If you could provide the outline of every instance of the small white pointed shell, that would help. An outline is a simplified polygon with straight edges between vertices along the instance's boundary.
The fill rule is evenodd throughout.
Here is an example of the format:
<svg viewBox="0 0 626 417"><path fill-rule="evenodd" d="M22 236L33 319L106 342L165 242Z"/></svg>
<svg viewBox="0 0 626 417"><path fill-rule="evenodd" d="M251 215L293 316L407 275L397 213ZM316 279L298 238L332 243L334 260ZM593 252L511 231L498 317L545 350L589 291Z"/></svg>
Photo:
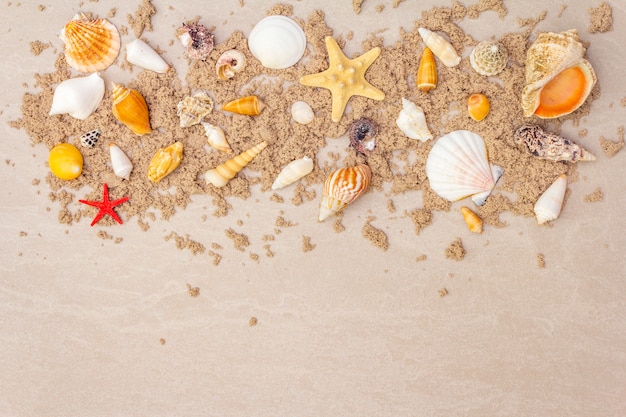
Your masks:
<svg viewBox="0 0 626 417"><path fill-rule="evenodd" d="M291 114L294 120L298 123L303 124L307 124L312 122L315 116L313 110L309 104L303 101L297 101L292 104L291 109Z"/></svg>
<svg viewBox="0 0 626 417"><path fill-rule="evenodd" d="M550 221L557 219L560 214L562 207L567 187L567 176L563 173L555 181L539 198L535 204L533 211L536 215L537 223L541 225Z"/></svg>
<svg viewBox="0 0 626 417"><path fill-rule="evenodd" d="M428 128L423 109L412 102L403 98L402 99L403 108L401 111L396 121L397 125L407 137L424 142L433 138L431 133Z"/></svg>
<svg viewBox="0 0 626 417"><path fill-rule="evenodd" d="M230 159L214 168L207 171L204 176L206 183L219 188L224 186L233 178L257 156L268 144L265 140L249 149Z"/></svg>
<svg viewBox="0 0 626 417"><path fill-rule="evenodd" d="M312 159L305 156L301 159L294 160L285 166L281 171L275 180L271 189L276 190L285 187L293 183L307 175L313 170L314 165Z"/></svg>
<svg viewBox="0 0 626 417"><path fill-rule="evenodd" d="M164 73L168 71L170 67L154 49L141 39L136 39L126 45L126 58L128 62L139 67L159 73Z"/></svg>
<svg viewBox="0 0 626 417"><path fill-rule="evenodd" d="M110 143L109 146L111 164L115 174L116 175L128 181L133 168L133 164L125 153L114 143Z"/></svg>
<svg viewBox="0 0 626 417"><path fill-rule="evenodd" d="M248 36L248 46L250 51L261 63L264 67L274 69L284 69L292 66L298 62L302 57L306 49L306 37L304 32L300 25L290 18L282 15L273 15L264 18L257 23Z"/></svg>
<svg viewBox="0 0 626 417"><path fill-rule="evenodd" d="M219 127L206 122L201 122L202 125L205 131L209 145L218 150L224 152L230 153L232 150L225 137L224 131Z"/></svg>
<svg viewBox="0 0 626 417"><path fill-rule="evenodd" d="M55 89L52 103L49 115L64 114L68 114L73 117L80 120L84 120L92 114L96 109L104 96L105 88L104 80L96 72L88 76L72 78L61 82Z"/></svg>
<svg viewBox="0 0 626 417"><path fill-rule="evenodd" d="M461 59L451 44L444 38L440 35L425 28L418 28L418 31L425 43L431 50L436 57L440 59L445 66L450 67L458 65Z"/></svg>

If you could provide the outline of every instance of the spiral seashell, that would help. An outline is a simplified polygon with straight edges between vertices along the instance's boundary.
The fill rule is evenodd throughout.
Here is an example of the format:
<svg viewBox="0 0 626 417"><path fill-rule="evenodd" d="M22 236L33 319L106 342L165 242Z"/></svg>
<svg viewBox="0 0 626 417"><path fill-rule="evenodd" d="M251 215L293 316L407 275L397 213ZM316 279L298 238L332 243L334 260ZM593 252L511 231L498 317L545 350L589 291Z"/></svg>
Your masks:
<svg viewBox="0 0 626 417"><path fill-rule="evenodd" d="M467 225L470 232L479 234L482 233L483 222L481 218L474 212L466 206L462 206L460 210Z"/></svg>
<svg viewBox="0 0 626 417"><path fill-rule="evenodd" d="M234 49L223 52L218 59L216 63L216 70L217 74L220 79L225 80L232 78L237 73L243 70L246 64L246 60L244 54Z"/></svg>
<svg viewBox="0 0 626 417"><path fill-rule="evenodd" d="M472 51L470 55L470 63L473 69L478 73L485 76L493 76L499 74L506 66L508 59L508 51L503 45L497 42L487 40L479 43Z"/></svg>
<svg viewBox="0 0 626 417"><path fill-rule="evenodd" d="M153 157L148 167L147 175L150 180L155 183L158 182L171 173L180 165L183 157L183 143L177 141L165 148L159 149Z"/></svg>
<svg viewBox="0 0 626 417"><path fill-rule="evenodd" d="M117 145L113 143L109 143L109 147L111 163L113 169L116 176L120 177L128 181L133 168L133 164L128 157Z"/></svg>
<svg viewBox="0 0 626 417"><path fill-rule="evenodd" d="M61 143L52 148L49 154L48 161L51 172L58 178L64 180L71 180L77 178L82 173L83 165L83 158L78 148L68 143Z"/></svg>
<svg viewBox="0 0 626 417"><path fill-rule="evenodd" d="M214 36L204 25L193 23L191 24L183 24L183 26L177 29L176 34L183 46L187 48L187 53L190 58L196 60L205 60L213 49L214 45Z"/></svg>
<svg viewBox="0 0 626 417"><path fill-rule="evenodd" d="M313 110L309 104L304 101L297 101L292 104L291 109L291 114L293 118L297 123L304 124L308 124L313 121L315 116Z"/></svg>
<svg viewBox="0 0 626 417"><path fill-rule="evenodd" d="M82 134L80 138L81 145L86 148L93 148L97 142L101 134L99 130L98 129L94 129L94 130L89 131Z"/></svg>
<svg viewBox="0 0 626 417"><path fill-rule="evenodd" d="M453 67L459 64L461 59L451 44L444 38L440 35L425 28L418 28L418 32L424 41L427 47L431 49L433 54L442 61L442 63L448 67Z"/></svg>
<svg viewBox="0 0 626 417"><path fill-rule="evenodd" d="M403 98L402 99L403 108L396 120L397 125L407 137L424 142L433 138L431 133L428 128L423 109L412 102Z"/></svg>
<svg viewBox="0 0 626 417"><path fill-rule="evenodd" d="M68 64L72 67L83 72L93 72L102 71L113 63L118 56L121 44L120 36L116 27L106 19L89 19L85 14L81 13L75 15L61 30L58 35L61 40L65 43L64 53Z"/></svg>
<svg viewBox="0 0 626 417"><path fill-rule="evenodd" d="M198 92L192 96L187 96L177 104L177 114L180 119L180 127L189 127L200 123L206 116L212 112L213 108L213 101L206 92Z"/></svg>
<svg viewBox="0 0 626 417"><path fill-rule="evenodd" d="M224 131L219 127L206 122L202 122L209 145L218 150L224 152L229 153L233 152L225 137Z"/></svg>
<svg viewBox="0 0 626 417"><path fill-rule="evenodd" d="M113 103L112 108L112 112L115 118L126 126L138 135L143 135L151 132L148 108L147 103L139 91L124 86L116 83L112 83L113 88L112 93Z"/></svg>
<svg viewBox="0 0 626 417"><path fill-rule="evenodd" d="M343 210L348 205L355 201L361 195L367 190L371 181L371 169L366 165L360 164L354 167L348 167L339 169L331 173L325 180L322 199L319 212L319 222L323 221L332 215Z"/></svg>
<svg viewBox="0 0 626 417"><path fill-rule="evenodd" d="M538 158L554 161L564 161L568 162L587 161L593 161L597 158L588 151L575 143L569 140L552 133L546 132L540 127L532 124L523 124L514 132L514 140L518 145L523 144L528 153Z"/></svg>
<svg viewBox="0 0 626 417"><path fill-rule="evenodd" d="M263 141L233 158L228 160L215 168L208 170L205 174L205 179L207 184L210 183L216 187L223 187L258 155L268 145L266 141Z"/></svg>
<svg viewBox="0 0 626 417"><path fill-rule="evenodd" d="M87 76L72 78L61 82L55 89L49 115L68 114L73 117L80 120L84 120L92 114L97 108L104 96L105 88L103 79L96 73Z"/></svg>
<svg viewBox="0 0 626 417"><path fill-rule="evenodd" d="M136 39L126 45L126 57L127 61L134 65L138 66L145 69L159 73L166 73L170 67L156 51L149 45L141 39Z"/></svg>
<svg viewBox="0 0 626 417"><path fill-rule="evenodd" d="M259 100L257 96L247 96L232 101L227 103L222 106L222 110L228 111L234 113L242 115L246 115L255 116L260 114L265 107L265 104Z"/></svg>
<svg viewBox="0 0 626 417"><path fill-rule="evenodd" d="M248 36L248 46L250 51L261 63L264 67L272 69L284 69L292 66L298 62L302 57L306 49L306 36L299 24L289 17L280 15L273 15L266 17L257 23Z"/></svg>
<svg viewBox="0 0 626 417"><path fill-rule="evenodd" d="M562 173L555 181L539 198L535 204L533 210L536 216L537 222L540 225L544 224L552 220L557 219L560 214L562 207L567 187L567 176Z"/></svg>
<svg viewBox="0 0 626 417"><path fill-rule="evenodd" d="M436 88L438 80L437 69L432 50L429 47L425 47L423 51L417 73L416 82L417 88L421 91L426 93L435 88Z"/></svg>
<svg viewBox="0 0 626 417"><path fill-rule="evenodd" d="M275 190L283 188L293 183L307 175L314 169L313 159L306 157L292 161L284 167L276 178L272 186L272 190Z"/></svg>
<svg viewBox="0 0 626 417"><path fill-rule="evenodd" d="M378 127L377 123L370 119L362 117L352 123L348 131L349 141L350 139L349 146L356 150L358 152L366 156L368 156L374 149L376 145L376 140L375 138L378 132Z"/></svg>
<svg viewBox="0 0 626 417"><path fill-rule="evenodd" d="M490 110L490 103L488 99L485 95L481 94L472 94L468 99L468 112L471 118L476 121L482 121L488 114Z"/></svg>

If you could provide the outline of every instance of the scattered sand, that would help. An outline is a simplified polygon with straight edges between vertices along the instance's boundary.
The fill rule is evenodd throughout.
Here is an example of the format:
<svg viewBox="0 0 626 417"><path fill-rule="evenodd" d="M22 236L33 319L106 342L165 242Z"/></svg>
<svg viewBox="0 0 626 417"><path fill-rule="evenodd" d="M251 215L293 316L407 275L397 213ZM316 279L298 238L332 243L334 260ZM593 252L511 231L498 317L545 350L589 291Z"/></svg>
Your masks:
<svg viewBox="0 0 626 417"><path fill-rule="evenodd" d="M153 31L151 20L152 16L156 14L156 10L152 4L151 5L151 0L141 0L143 1L134 15L127 14L127 19L128 23L132 28L136 38L140 38L144 30L151 32Z"/></svg>
<svg viewBox="0 0 626 417"><path fill-rule="evenodd" d="M311 243L311 237L309 236L302 236L303 243L302 244L302 251L306 253L311 251L314 250L317 245Z"/></svg>
<svg viewBox="0 0 626 417"><path fill-rule="evenodd" d="M604 198L604 194L601 189L602 188L598 187L593 192L589 194L584 197L584 202L592 203L593 202L602 202Z"/></svg>
<svg viewBox="0 0 626 417"><path fill-rule="evenodd" d="M250 327L253 327L257 325L258 323L258 319L254 316L250 318L248 323Z"/></svg>
<svg viewBox="0 0 626 417"><path fill-rule="evenodd" d="M438 290L438 293L440 297L443 297L448 295L449 293L447 289L445 288L441 288L443 289Z"/></svg>
<svg viewBox="0 0 626 417"><path fill-rule="evenodd" d="M536 258L537 260L537 264L539 268L545 268L546 264L544 255L540 253L538 253Z"/></svg>
<svg viewBox="0 0 626 417"><path fill-rule="evenodd" d="M596 8L589 8L588 11L590 19L589 33L595 33L597 32L602 33L607 32L612 30L613 26L612 8L607 2L603 2Z"/></svg>
<svg viewBox="0 0 626 417"><path fill-rule="evenodd" d="M466 252L462 244L461 238L456 238L445 251L446 258L452 259L458 261L462 260L465 256Z"/></svg>
<svg viewBox="0 0 626 417"><path fill-rule="evenodd" d="M52 45L50 42L46 43L44 43L40 41L32 41L30 43L31 55L32 53L35 57L36 56L40 55L43 51L51 47Z"/></svg>
<svg viewBox="0 0 626 417"><path fill-rule="evenodd" d="M389 248L388 238L385 232L371 225L371 222L377 218L370 216L367 220L362 229L362 235L371 242L375 246L385 251Z"/></svg>
<svg viewBox="0 0 626 417"><path fill-rule="evenodd" d="M188 282L187 284L187 292L189 296L194 298L199 296L200 292L200 288L198 287L192 287Z"/></svg>

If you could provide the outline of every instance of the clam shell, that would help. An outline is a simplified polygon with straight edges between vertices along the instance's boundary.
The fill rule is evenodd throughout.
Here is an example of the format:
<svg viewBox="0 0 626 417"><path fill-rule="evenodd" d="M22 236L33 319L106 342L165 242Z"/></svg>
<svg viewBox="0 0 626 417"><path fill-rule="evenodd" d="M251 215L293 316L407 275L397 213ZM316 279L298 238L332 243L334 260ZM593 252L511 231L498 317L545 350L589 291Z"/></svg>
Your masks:
<svg viewBox="0 0 626 417"><path fill-rule="evenodd" d="M246 60L244 54L234 49L223 52L218 59L216 63L216 73L220 79L225 80L232 78L237 73L243 70L246 64Z"/></svg>
<svg viewBox="0 0 626 417"><path fill-rule="evenodd" d="M276 178L272 186L273 190L281 189L293 183L307 175L313 170L314 166L313 159L306 157L292 161L284 167Z"/></svg>
<svg viewBox="0 0 626 417"><path fill-rule="evenodd" d="M470 55L470 63L473 69L478 73L485 76L493 76L499 74L506 66L508 59L508 50L501 44L494 41L487 40L479 43L472 51Z"/></svg>
<svg viewBox="0 0 626 417"><path fill-rule="evenodd" d="M48 159L49 167L52 173L58 178L64 180L71 180L77 178L82 173L83 165L83 157L78 148L68 143L62 143L53 147L50 151Z"/></svg>
<svg viewBox="0 0 626 417"><path fill-rule="evenodd" d="M426 173L433 191L443 198L449 201L456 201L471 196L475 204L480 205L484 204L502 173L502 169L489 164L487 152L483 139L475 133L465 130L457 130L449 133L439 138L430 151L426 163Z"/></svg>
<svg viewBox="0 0 626 417"><path fill-rule="evenodd" d="M105 90L104 81L96 72L88 76L72 78L61 82L55 89L49 115L64 114L68 114L76 119L83 120L90 116L96 109L100 103L104 95Z"/></svg>
<svg viewBox="0 0 626 417"><path fill-rule="evenodd" d="M141 39L136 39L126 45L126 58L128 62L139 67L159 73L164 73L168 71L170 67L156 51L149 45Z"/></svg>
<svg viewBox="0 0 626 417"><path fill-rule="evenodd" d="M242 115L246 115L255 116L259 115L265 107L265 104L256 96L246 96L232 101L224 104L222 107L222 110Z"/></svg>
<svg viewBox="0 0 626 417"><path fill-rule="evenodd" d="M332 215L340 211L353 202L368 189L371 179L371 169L366 165L360 164L353 167L347 167L339 169L331 173L325 180L322 199L319 211L319 221L323 221Z"/></svg>
<svg viewBox="0 0 626 417"><path fill-rule="evenodd" d="M120 177L128 181L133 168L133 164L128 157L117 145L113 143L109 143L109 147L111 163L113 169L116 176Z"/></svg>
<svg viewBox="0 0 626 417"><path fill-rule="evenodd" d="M206 116L212 112L213 108L213 101L206 92L198 92L192 96L187 96L177 104L177 114L180 119L180 127L189 127L200 123Z"/></svg>
<svg viewBox="0 0 626 417"><path fill-rule="evenodd" d="M94 129L94 130L89 131L82 134L80 138L81 145L86 148L93 148L101 135L100 131L98 129Z"/></svg>
<svg viewBox="0 0 626 417"><path fill-rule="evenodd" d="M536 216L537 222L540 225L553 220L557 219L560 214L562 207L567 187L567 176L564 174L558 177L555 181L539 198L535 204L533 210Z"/></svg>
<svg viewBox="0 0 626 417"><path fill-rule="evenodd" d="M183 144L177 140L176 142L169 146L158 150L153 157L148 167L147 175L150 180L155 183L158 182L171 173L180 165L183 157Z"/></svg>
<svg viewBox="0 0 626 417"><path fill-rule="evenodd" d="M120 84L113 83L112 98L113 98L112 111L114 117L138 135L150 133L151 129L147 104L140 92L134 89L128 88Z"/></svg>
<svg viewBox="0 0 626 417"><path fill-rule="evenodd" d="M418 32L424 41L427 47L431 49L433 54L442 61L442 63L448 67L453 67L459 64L461 59L451 44L443 37L437 33L425 28L418 28Z"/></svg>
<svg viewBox="0 0 626 417"><path fill-rule="evenodd" d="M397 126L401 129L404 134L410 138L424 142L433 138L431 133L428 128L423 109L412 102L403 98L402 99L402 103L403 107L396 121Z"/></svg>
<svg viewBox="0 0 626 417"><path fill-rule="evenodd" d="M214 187L223 187L258 155L269 144L265 141L262 142L221 164L215 168L208 170L205 174L205 179L207 184L211 183Z"/></svg>
<svg viewBox="0 0 626 417"><path fill-rule="evenodd" d="M419 64L416 79L416 85L419 90L424 92L428 92L433 89L436 88L438 80L437 69L432 50L429 47L425 47Z"/></svg>
<svg viewBox="0 0 626 417"><path fill-rule="evenodd" d="M488 99L485 95L481 94L472 94L468 99L468 113L473 120L478 121L482 121L488 114L490 110L490 103Z"/></svg>
<svg viewBox="0 0 626 417"><path fill-rule="evenodd" d="M264 67L272 69L284 69L292 66L298 62L302 57L306 49L306 37L304 32L300 25L290 18L282 15L273 15L264 18L255 25L248 37L248 46L250 51L261 63Z"/></svg>
<svg viewBox="0 0 626 417"><path fill-rule="evenodd" d="M121 43L119 33L117 29L112 23L105 19L89 19L82 13L74 16L61 30L58 35L61 40L65 43L65 47L64 51L67 62L71 67L83 72L93 72L102 71L113 63L119 54Z"/></svg>
<svg viewBox="0 0 626 417"><path fill-rule="evenodd" d="M202 121L202 125L205 131L209 145L218 150L224 152L229 153L233 152L225 137L224 131L219 127Z"/></svg>
<svg viewBox="0 0 626 417"><path fill-rule="evenodd" d="M291 114L293 118L297 123L304 124L308 124L313 121L315 116L313 110L309 104L303 101L297 101L292 104L291 109Z"/></svg>
<svg viewBox="0 0 626 417"><path fill-rule="evenodd" d="M597 158L588 151L571 141L552 133L547 132L537 125L527 124L523 124L514 132L514 141L519 145L523 145L528 153L538 158L554 161L564 161L568 162L587 161L593 161Z"/></svg>

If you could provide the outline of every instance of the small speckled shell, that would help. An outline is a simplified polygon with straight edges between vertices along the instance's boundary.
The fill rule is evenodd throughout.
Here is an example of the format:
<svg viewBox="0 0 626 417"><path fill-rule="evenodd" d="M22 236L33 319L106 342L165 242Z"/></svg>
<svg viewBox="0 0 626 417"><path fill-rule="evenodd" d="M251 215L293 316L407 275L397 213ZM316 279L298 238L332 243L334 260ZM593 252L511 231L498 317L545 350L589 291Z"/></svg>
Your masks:
<svg viewBox="0 0 626 417"><path fill-rule="evenodd" d="M99 130L98 129L94 129L94 130L89 131L82 134L80 138L81 145L86 148L93 148L98 141L99 138L101 134Z"/></svg>
<svg viewBox="0 0 626 417"><path fill-rule="evenodd" d="M554 161L564 161L568 162L587 161L593 161L597 158L588 151L575 143L569 140L552 133L544 131L541 127L530 124L523 124L514 132L514 141L518 144L523 145L528 153L538 158Z"/></svg>
<svg viewBox="0 0 626 417"><path fill-rule="evenodd" d="M178 141L165 148L159 149L152 159L149 165L147 175L149 179L155 183L161 180L175 170L179 166L183 156L183 144Z"/></svg>
<svg viewBox="0 0 626 417"><path fill-rule="evenodd" d="M493 76L499 74L506 66L508 59L508 52L504 46L497 42L487 40L479 43L473 50L470 55L470 62L473 69L480 74L486 76Z"/></svg>
<svg viewBox="0 0 626 417"><path fill-rule="evenodd" d="M339 169L331 173L325 180L322 199L319 212L319 221L323 221L332 215L340 211L353 202L368 189L371 179L371 169L366 165L360 164L353 167L347 167Z"/></svg>

